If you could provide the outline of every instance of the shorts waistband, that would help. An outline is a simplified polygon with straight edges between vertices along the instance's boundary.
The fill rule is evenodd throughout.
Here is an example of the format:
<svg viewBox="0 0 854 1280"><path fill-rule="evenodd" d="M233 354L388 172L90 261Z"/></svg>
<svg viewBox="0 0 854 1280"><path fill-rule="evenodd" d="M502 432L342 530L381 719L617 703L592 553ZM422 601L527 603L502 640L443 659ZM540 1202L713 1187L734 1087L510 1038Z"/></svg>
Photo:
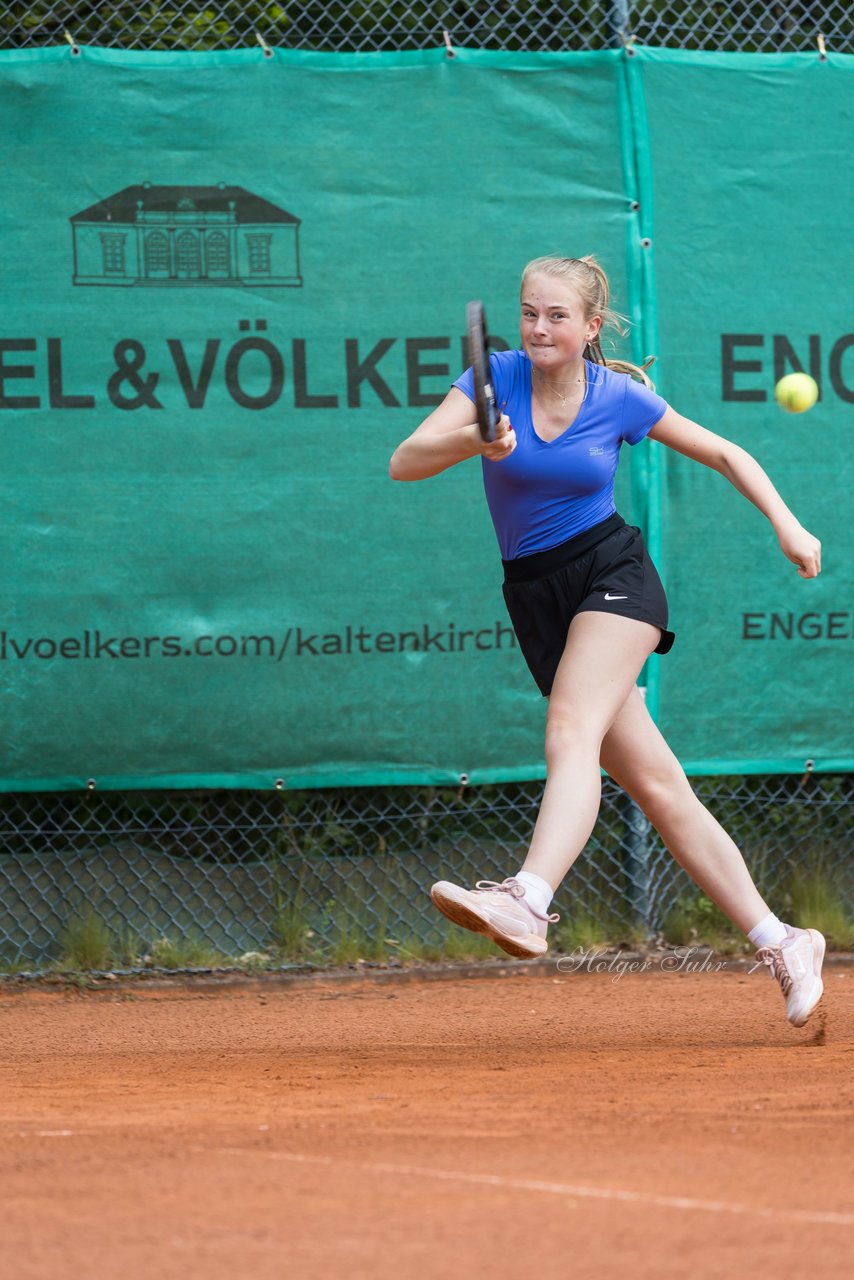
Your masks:
<svg viewBox="0 0 854 1280"><path fill-rule="evenodd" d="M581 532L562 544L515 559L502 561L506 582L527 582L545 576L560 569L573 560L586 553L604 539L625 526L625 520L616 512L603 521Z"/></svg>

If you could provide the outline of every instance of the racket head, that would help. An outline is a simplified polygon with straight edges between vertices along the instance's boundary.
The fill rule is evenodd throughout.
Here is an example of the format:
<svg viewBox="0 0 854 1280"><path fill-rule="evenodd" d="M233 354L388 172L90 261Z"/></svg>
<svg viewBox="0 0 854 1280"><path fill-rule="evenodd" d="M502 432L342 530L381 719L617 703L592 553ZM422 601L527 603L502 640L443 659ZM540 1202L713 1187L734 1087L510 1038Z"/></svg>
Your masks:
<svg viewBox="0 0 854 1280"><path fill-rule="evenodd" d="M488 333L484 308L481 301L469 301L466 310L466 319L469 362L473 371L476 410L480 434L484 441L496 440L498 423L500 416L492 384L488 348Z"/></svg>

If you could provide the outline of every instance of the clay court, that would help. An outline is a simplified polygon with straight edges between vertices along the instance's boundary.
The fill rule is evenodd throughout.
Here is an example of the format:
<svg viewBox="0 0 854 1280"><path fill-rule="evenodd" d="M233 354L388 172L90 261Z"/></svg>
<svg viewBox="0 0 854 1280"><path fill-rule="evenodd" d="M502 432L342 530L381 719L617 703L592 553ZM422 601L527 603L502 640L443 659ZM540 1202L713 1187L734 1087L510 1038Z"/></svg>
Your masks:
<svg viewBox="0 0 854 1280"><path fill-rule="evenodd" d="M253 981L242 985L118 985L84 993L14 988L0 996L4 1274L20 1280L123 1276L133 1279L324 1276L401 1280L472 1275L613 1277L849 1276L854 1245L854 968L829 963L824 1004L806 1029L787 1026L777 985L731 960L722 971L664 972L659 960L642 972L559 972L554 965L488 967L436 980L406 974Z"/></svg>

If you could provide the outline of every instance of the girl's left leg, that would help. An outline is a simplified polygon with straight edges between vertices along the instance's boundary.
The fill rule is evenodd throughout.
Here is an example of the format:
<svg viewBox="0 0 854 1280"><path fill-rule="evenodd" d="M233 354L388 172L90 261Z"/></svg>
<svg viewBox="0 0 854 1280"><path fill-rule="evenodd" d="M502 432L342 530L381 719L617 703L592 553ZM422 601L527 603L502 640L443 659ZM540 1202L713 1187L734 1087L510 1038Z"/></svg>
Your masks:
<svg viewBox="0 0 854 1280"><path fill-rule="evenodd" d="M602 742L601 766L637 803L662 838L668 850L707 895L746 935L771 912L757 889L737 846L697 797L679 763L649 713L638 689L633 689Z"/></svg>
<svg viewBox="0 0 854 1280"><path fill-rule="evenodd" d="M736 845L696 796L678 762L648 712L638 689L633 690L602 742L602 766L639 804L679 864L758 948L757 957L769 966L786 999L788 1020L795 1026L804 1025L823 993L821 973L826 941L816 929L794 929L776 919L760 894Z"/></svg>

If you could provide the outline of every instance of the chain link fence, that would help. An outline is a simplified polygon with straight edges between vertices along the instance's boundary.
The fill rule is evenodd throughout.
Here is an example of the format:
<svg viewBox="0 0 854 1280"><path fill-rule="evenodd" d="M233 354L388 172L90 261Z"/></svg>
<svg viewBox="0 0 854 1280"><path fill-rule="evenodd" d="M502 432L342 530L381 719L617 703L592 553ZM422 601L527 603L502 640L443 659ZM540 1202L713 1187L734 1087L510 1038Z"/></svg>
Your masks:
<svg viewBox="0 0 854 1280"><path fill-rule="evenodd" d="M542 792L542 782L470 788L395 788L299 792L57 793L0 797L0 965L8 971L45 968L67 955L74 932L100 930L109 967L141 968L180 950L182 967L215 951L223 958L260 952L270 963L329 962L446 947L449 928L429 903L428 888L435 879L503 879L522 863ZM804 874L843 901L854 895L854 869L846 853L854 790L852 775L695 779L696 791L739 843L761 888L781 912L791 908L793 888ZM618 788L606 779L601 816L592 840L557 895L555 906L568 924L592 917L614 937L655 935L678 905L698 897L696 889ZM194 938L195 952L180 944Z"/></svg>
<svg viewBox="0 0 854 1280"><path fill-rule="evenodd" d="M632 39L644 44L687 49L763 52L806 51L816 49L819 35L832 52L854 52L854 9L844 0L825 0L821 3L720 2L716 0L688 0L684 3L640 2L571 3L566 0L527 0L426 3L421 0L338 0L279 4L222 1L203 8L196 3L101 3L25 3L0 6L0 30L5 48L58 44L67 35L77 43L143 49L222 49L254 45L259 39L271 46L341 52L406 50L440 46L447 31L449 43L482 49L544 51L601 49Z"/></svg>
<svg viewBox="0 0 854 1280"><path fill-rule="evenodd" d="M375 947L375 954L448 946L447 927L430 907L426 889L436 878L499 879L520 865L536 814L543 784L531 783L465 789L408 788L261 794L243 792L7 795L0 798L0 969L35 972L89 946L90 967L139 968L162 962L256 953L288 963L347 958ZM447 43L496 50L582 50L612 47L626 40L674 48L771 52L810 51L854 52L854 10L846 3L578 3L430 3L359 0L290 4L219 3L206 8L178 1L165 4L0 4L0 33L5 48L46 46L63 42L143 49L204 50L256 45L349 52L416 49ZM793 885L805 869L843 901L854 893L854 873L845 853L854 784L845 776L702 778L694 786L742 847L760 886L781 911L791 904ZM624 796L606 779L600 820L591 842L559 894L555 906L570 922L586 915L609 922L610 932L656 933L677 904L697 892Z"/></svg>

